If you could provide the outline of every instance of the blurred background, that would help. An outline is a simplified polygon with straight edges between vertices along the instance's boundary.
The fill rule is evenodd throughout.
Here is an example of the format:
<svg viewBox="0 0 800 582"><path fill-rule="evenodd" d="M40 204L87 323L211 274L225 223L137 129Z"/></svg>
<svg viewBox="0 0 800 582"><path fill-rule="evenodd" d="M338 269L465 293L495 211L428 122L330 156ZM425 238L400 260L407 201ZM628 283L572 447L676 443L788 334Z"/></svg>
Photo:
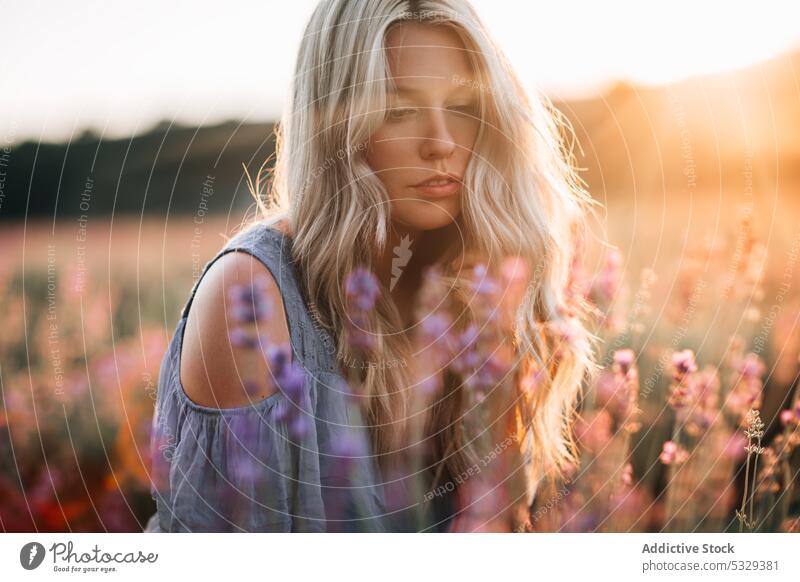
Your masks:
<svg viewBox="0 0 800 582"><path fill-rule="evenodd" d="M0 527L4 531L138 531L156 508L149 494L149 433L159 366L185 300L202 267L255 208L245 182L274 152L273 129L282 109L302 33L315 1L143 2L1 2L4 33L0 38ZM797 399L800 301L800 8L796 2L734 3L540 2L472 1L528 88L543 90L575 128L574 154L590 193L602 204L584 269L585 283L604 312L598 328L611 347L636 349L643 392L638 396L644 429L633 434L629 457L634 482L642 488L634 509L647 518L616 523L619 529L661 530L669 527L668 464L659 463L660 444L672 435L676 417L665 404L671 378L658 361L671 350L691 348L701 363L721 367L730 360L730 339L740 337L745 350L763 361L761 414L767 443L792 425L785 414ZM713 527L728 528L744 486L745 459L733 454L714 501L721 516ZM786 515L798 515L792 468L779 484ZM598 521L572 521L571 528L596 531ZM601 354L610 367L613 348Z"/></svg>

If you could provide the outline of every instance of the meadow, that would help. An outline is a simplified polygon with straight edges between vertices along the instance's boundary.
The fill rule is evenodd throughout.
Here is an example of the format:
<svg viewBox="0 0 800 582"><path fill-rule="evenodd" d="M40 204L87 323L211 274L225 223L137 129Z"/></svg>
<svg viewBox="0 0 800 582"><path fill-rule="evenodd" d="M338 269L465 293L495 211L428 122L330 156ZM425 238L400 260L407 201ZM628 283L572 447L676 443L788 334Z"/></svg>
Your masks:
<svg viewBox="0 0 800 582"><path fill-rule="evenodd" d="M542 484L531 512L534 531L797 531L800 500L797 492L800 409L797 384L800 371L800 224L795 213L707 197L702 204L609 202L583 261L574 265L573 290L595 306L591 330L603 339L598 357L604 368L596 382L585 387L575 431L581 459L565 477ZM156 507L150 496L149 457L150 429L160 363L194 279L240 221L219 216L171 218L127 218L4 223L0 229L0 303L3 307L0 340L0 526L3 531L139 532Z"/></svg>

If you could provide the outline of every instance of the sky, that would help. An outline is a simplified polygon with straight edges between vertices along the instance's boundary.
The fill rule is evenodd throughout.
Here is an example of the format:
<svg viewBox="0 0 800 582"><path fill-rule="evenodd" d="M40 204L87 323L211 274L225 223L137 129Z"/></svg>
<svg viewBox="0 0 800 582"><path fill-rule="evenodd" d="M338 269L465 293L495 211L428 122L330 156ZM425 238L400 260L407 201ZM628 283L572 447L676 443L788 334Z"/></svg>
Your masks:
<svg viewBox="0 0 800 582"><path fill-rule="evenodd" d="M65 142L89 128L109 139L139 133L164 119L192 125L211 124L230 119L258 122L279 118L302 33L317 0L193 1L145 0L0 1L0 145L28 139ZM756 3L677 0L667 2L576 0L473 0L473 4L526 86L541 88L556 98L595 97L617 79L646 84L663 84L701 74L743 67L800 48L800 2L793 0Z"/></svg>

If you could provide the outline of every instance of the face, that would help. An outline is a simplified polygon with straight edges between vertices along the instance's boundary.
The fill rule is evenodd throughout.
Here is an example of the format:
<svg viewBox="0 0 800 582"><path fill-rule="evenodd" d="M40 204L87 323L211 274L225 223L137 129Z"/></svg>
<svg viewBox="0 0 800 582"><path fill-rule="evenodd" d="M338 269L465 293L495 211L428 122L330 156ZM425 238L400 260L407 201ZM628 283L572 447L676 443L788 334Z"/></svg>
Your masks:
<svg viewBox="0 0 800 582"><path fill-rule="evenodd" d="M396 90L388 95L388 110L384 122L370 137L367 152L367 162L386 187L391 202L393 222L404 230L416 231L440 228L454 221L461 211L463 188L461 184L479 128L479 104L467 51L455 31L442 26L420 23L400 23L386 34L387 55ZM451 175L451 182L442 186L420 185L438 174Z"/></svg>

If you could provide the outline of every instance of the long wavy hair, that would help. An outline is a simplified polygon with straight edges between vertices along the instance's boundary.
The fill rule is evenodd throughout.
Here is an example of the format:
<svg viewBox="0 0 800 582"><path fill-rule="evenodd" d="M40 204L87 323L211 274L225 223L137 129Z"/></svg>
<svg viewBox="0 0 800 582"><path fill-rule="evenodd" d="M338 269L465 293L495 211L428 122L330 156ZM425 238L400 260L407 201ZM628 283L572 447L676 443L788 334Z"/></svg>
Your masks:
<svg viewBox="0 0 800 582"><path fill-rule="evenodd" d="M372 266L374 248L386 247L392 211L385 187L365 160L365 146L372 132L384 121L390 70L384 49L385 34L393 25L411 20L432 22L454 28L466 46L480 91L481 125L464 178L459 240L443 256L441 268L454 295L460 290L456 256L469 254L485 257L517 256L536 267L516 316L514 336L519 374L514 375L518 384L507 407L509 433L513 433L529 469L530 495L546 470L559 470L576 457L571 424L582 385L595 370L593 336L585 329L580 303L570 304L570 269L587 226L587 212L594 204L573 169L571 127L544 94L528 95L467 0L322 0L315 9L302 38L288 102L276 131L276 158L267 189L261 186L263 166L249 188L258 203L259 223L274 224L285 217L292 231L293 251L307 299L317 321L335 337L341 363L371 357L387 362L405 362L412 348L398 311L385 288L381 290L373 315L375 346L366 356L348 343L346 331L348 312L342 289L346 275L358 266ZM385 466L392 453L407 446L413 379L405 366L368 367L363 382L368 397L364 400L375 453ZM428 408L438 462L453 476L475 462L460 421L465 401L457 382L448 381L440 401ZM519 386L525 370L539 370L537 388L531 392Z"/></svg>

